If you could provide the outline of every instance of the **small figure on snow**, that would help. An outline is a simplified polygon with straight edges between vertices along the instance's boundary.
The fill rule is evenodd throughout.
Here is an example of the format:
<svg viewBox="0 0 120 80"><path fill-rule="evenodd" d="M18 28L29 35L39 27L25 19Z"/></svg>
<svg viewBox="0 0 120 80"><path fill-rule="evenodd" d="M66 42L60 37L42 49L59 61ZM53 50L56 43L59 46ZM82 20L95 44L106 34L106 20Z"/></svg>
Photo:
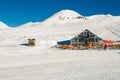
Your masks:
<svg viewBox="0 0 120 80"><path fill-rule="evenodd" d="M92 49L93 47L92 42L90 42L89 47L89 49Z"/></svg>
<svg viewBox="0 0 120 80"><path fill-rule="evenodd" d="M104 47L103 45L104 49L105 50L106 50L108 46L107 43L104 43Z"/></svg>

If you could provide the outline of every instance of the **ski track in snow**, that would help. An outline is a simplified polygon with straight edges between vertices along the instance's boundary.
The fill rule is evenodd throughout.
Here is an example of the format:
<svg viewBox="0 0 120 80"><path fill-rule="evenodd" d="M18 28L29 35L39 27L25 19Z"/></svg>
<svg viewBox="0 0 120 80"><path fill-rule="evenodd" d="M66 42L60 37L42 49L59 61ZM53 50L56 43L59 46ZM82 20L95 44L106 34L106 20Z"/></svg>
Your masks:
<svg viewBox="0 0 120 80"><path fill-rule="evenodd" d="M92 51L86 50L82 51L76 50L64 50L52 49L48 49L50 50L44 53L41 52L37 53L36 52L32 54L16 55L11 54L11 55L1 55L0 58L1 60L2 58L2 57L6 56L7 59L3 58L7 65L1 66L0 71L0 80L119 80L120 78L120 63L119 65L120 57L120 51L118 50L110 50L104 51L90 50ZM0 60L0 64L4 61Z"/></svg>

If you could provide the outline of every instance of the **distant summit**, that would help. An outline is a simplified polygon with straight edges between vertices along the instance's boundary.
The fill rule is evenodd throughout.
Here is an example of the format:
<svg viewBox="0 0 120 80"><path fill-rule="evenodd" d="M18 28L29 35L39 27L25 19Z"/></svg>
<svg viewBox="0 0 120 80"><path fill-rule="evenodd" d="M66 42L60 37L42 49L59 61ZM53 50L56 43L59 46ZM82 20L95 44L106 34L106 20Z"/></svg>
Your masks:
<svg viewBox="0 0 120 80"><path fill-rule="evenodd" d="M26 27L30 28L28 27L42 26L48 26L58 24L67 24L71 23L69 24L73 23L77 23L82 21L90 19L89 20L93 19L96 20L102 20L107 19L111 17L115 17L109 14L105 15L104 14L100 14L89 16L85 16L81 15L75 11L66 9L67 10L62 10L56 13L42 22L36 22L32 23L34 22L29 22L25 24L18 26L21 27Z"/></svg>
<svg viewBox="0 0 120 80"><path fill-rule="evenodd" d="M44 22L55 23L56 22L57 23L64 22L64 23L69 21L72 20L72 21L75 20L80 19L84 19L85 17L76 12L72 10L61 10L61 11L55 14L51 17L45 20Z"/></svg>

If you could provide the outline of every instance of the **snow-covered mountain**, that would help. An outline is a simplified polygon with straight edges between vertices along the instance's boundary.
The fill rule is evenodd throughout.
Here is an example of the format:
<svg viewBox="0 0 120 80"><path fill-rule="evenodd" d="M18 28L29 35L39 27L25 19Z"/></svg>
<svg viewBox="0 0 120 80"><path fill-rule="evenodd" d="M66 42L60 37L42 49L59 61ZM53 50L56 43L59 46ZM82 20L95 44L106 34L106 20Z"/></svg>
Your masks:
<svg viewBox="0 0 120 80"><path fill-rule="evenodd" d="M55 14L51 17L42 22L34 22L36 23L31 22L27 23L12 29L2 30L0 32L0 36L2 36L4 37L1 37L5 40L1 40L0 45L2 44L3 45L7 44L8 46L8 43L18 45L24 43L25 40L32 37L32 38L36 38L38 44L42 42L40 41L47 41L49 45L50 46L54 44L50 44L57 41L66 39L70 39L76 35L82 32L83 30L88 29L100 37L106 40L116 40L114 41L120 40L120 16L114 16L107 14L109 15L98 15L88 16L86 17L81 15L74 11L70 10L63 10ZM6 35L4 36L2 35Z"/></svg>
<svg viewBox="0 0 120 80"><path fill-rule="evenodd" d="M65 24L66 23L78 21L80 19L85 19L85 17L74 11L70 10L61 10L61 11L55 14L51 17L45 20L44 23L45 23L49 24L47 23L54 24L59 24L64 23Z"/></svg>
<svg viewBox="0 0 120 80"><path fill-rule="evenodd" d="M9 25L7 25L4 23L0 21L0 29L10 28L7 26Z"/></svg>
<svg viewBox="0 0 120 80"><path fill-rule="evenodd" d="M1 22L0 23L0 80L102 80L120 80L120 50L63 50L59 49L51 48L51 46L55 45L57 41L66 39L70 39L76 35L80 33L85 29L87 28L100 37L104 39L111 40L120 40L120 16L104 15L96 15L85 17L80 15L76 12L71 10L62 10L51 17L42 22L37 22L35 23L31 22L27 23L15 28L8 28L8 26ZM33 47L24 46L28 41L28 38L35 38L36 40L36 45L37 46Z"/></svg>

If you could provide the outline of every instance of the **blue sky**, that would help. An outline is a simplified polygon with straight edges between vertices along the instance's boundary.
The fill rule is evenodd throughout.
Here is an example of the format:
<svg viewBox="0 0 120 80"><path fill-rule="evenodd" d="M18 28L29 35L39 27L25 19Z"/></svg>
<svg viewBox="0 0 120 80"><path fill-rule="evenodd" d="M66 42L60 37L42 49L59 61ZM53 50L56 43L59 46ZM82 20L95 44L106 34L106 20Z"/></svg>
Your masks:
<svg viewBox="0 0 120 80"><path fill-rule="evenodd" d="M82 15L84 16L88 16L96 14L111 14L115 16L120 15L120 0L0 0L0 21L2 21L8 25L13 27L29 22L40 22L51 16L55 13L59 11L64 9L68 9L76 11Z"/></svg>

